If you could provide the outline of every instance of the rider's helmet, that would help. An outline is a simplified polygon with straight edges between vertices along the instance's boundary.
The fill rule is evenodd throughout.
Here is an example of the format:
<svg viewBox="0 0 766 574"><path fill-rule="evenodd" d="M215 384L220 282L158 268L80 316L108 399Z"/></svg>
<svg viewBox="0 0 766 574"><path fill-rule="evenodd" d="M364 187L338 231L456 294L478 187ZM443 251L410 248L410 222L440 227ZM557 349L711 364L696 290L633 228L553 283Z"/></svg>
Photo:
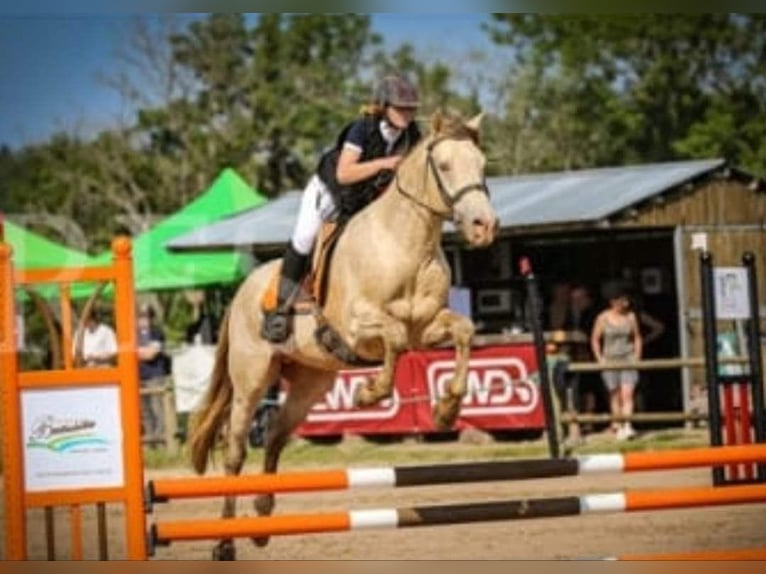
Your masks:
<svg viewBox="0 0 766 574"><path fill-rule="evenodd" d="M399 75L389 75L384 77L376 88L375 95L375 101L379 106L384 107L388 105L406 108L415 108L419 106L419 97L416 87L408 80L404 77Z"/></svg>

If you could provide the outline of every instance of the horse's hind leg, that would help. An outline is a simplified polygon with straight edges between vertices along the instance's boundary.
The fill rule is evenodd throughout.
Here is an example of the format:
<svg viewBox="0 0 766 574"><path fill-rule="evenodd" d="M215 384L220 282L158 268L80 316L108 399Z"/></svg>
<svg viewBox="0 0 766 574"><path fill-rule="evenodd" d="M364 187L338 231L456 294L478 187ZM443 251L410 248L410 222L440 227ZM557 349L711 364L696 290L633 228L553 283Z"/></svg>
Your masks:
<svg viewBox="0 0 766 574"><path fill-rule="evenodd" d="M420 344L425 347L432 347L451 338L455 346L455 372L453 378L444 390L444 394L434 407L433 416L436 427L442 429L448 429L452 427L459 414L461 402L467 391L467 378L472 339L475 329L473 323L467 318L448 309L441 309L431 323L427 325L422 334Z"/></svg>
<svg viewBox="0 0 766 574"><path fill-rule="evenodd" d="M238 475L241 471L247 454L246 441L255 410L270 383L277 375L279 366L267 345L260 345L254 349L249 349L247 353L230 357L230 368L233 392L224 460L224 471L226 476ZM213 560L234 560L236 554L233 539L222 539L213 550ZM221 517L225 519L236 516L236 496L225 496Z"/></svg>
<svg viewBox="0 0 766 574"><path fill-rule="evenodd" d="M284 367L282 374L289 384L287 396L271 426L267 431L265 444L263 466L263 473L273 473L277 471L280 455L293 431L305 418L312 406L321 399L334 383L336 373L319 371L296 364ZM262 516L267 516L271 514L275 505L273 493L261 493L254 499L254 506L258 514ZM269 536L253 538L253 542L258 546L265 546L269 540Z"/></svg>

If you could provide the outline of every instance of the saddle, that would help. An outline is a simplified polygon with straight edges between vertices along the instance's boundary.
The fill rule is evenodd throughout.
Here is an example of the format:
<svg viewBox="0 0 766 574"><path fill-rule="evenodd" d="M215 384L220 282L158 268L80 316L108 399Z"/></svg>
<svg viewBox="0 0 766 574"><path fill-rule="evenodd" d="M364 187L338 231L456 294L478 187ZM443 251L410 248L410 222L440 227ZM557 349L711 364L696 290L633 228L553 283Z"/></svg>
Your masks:
<svg viewBox="0 0 766 574"><path fill-rule="evenodd" d="M380 361L368 361L356 355L339 334L325 319L321 311L327 296L328 281L332 258L337 242L345 227L345 223L325 222L320 230L317 242L312 259L312 269L302 283L299 291L292 305L292 311L294 315L314 314L317 324L314 336L318 344L326 351L345 364L353 366L367 367L380 365ZM262 299L262 307L265 312L276 310L277 298L281 268L277 267L271 276L268 287Z"/></svg>
<svg viewBox="0 0 766 574"><path fill-rule="evenodd" d="M345 226L332 222L325 222L320 230L313 254L311 271L302 282L301 287L293 303L293 313L298 314L310 314L321 308L326 300L327 282L331 261L331 255ZM268 287L262 299L262 309L267 312L275 310L277 306L277 298L281 270L279 265L271 276Z"/></svg>

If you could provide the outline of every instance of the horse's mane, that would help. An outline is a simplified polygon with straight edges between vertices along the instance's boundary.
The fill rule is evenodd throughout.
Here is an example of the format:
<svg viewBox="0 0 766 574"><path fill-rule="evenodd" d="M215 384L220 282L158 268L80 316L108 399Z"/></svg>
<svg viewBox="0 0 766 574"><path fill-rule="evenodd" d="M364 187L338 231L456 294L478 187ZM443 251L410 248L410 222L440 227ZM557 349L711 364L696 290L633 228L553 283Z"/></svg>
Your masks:
<svg viewBox="0 0 766 574"><path fill-rule="evenodd" d="M454 139L472 139L478 146L479 140L479 133L467 125L465 119L459 111L448 108L438 110L431 115L429 127L429 136L438 137L444 137Z"/></svg>
<svg viewBox="0 0 766 574"><path fill-rule="evenodd" d="M450 108L440 108L431 114L428 123L428 131L425 137L421 138L417 145L409 149L404 157L407 158L413 156L421 150L432 141L438 138L463 139L470 139L478 146L480 142L478 132L467 125L465 119L461 113L454 109Z"/></svg>

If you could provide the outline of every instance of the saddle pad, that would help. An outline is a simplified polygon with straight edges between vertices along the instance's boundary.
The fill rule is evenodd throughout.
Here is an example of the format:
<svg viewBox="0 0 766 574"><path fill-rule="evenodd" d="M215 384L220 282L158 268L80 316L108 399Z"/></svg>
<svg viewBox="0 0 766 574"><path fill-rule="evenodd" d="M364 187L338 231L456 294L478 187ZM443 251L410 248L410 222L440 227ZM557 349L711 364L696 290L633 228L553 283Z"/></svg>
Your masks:
<svg viewBox="0 0 766 574"><path fill-rule="evenodd" d="M277 265L272 273L268 283L267 288L262 297L261 305L263 312L271 312L275 310L277 306L279 281L281 268L281 265Z"/></svg>
<svg viewBox="0 0 766 574"><path fill-rule="evenodd" d="M340 235L345 226L334 222L324 222L320 230L316 248L312 262L312 270L311 291L313 298L320 306L324 304L326 298L327 278L334 248Z"/></svg>
<svg viewBox="0 0 766 574"><path fill-rule="evenodd" d="M269 280L268 285L261 299L261 307L264 312L271 312L277 309L281 265L277 265L273 271ZM304 280L297 298L293 305L295 314L312 313L314 302L307 290L307 281Z"/></svg>

